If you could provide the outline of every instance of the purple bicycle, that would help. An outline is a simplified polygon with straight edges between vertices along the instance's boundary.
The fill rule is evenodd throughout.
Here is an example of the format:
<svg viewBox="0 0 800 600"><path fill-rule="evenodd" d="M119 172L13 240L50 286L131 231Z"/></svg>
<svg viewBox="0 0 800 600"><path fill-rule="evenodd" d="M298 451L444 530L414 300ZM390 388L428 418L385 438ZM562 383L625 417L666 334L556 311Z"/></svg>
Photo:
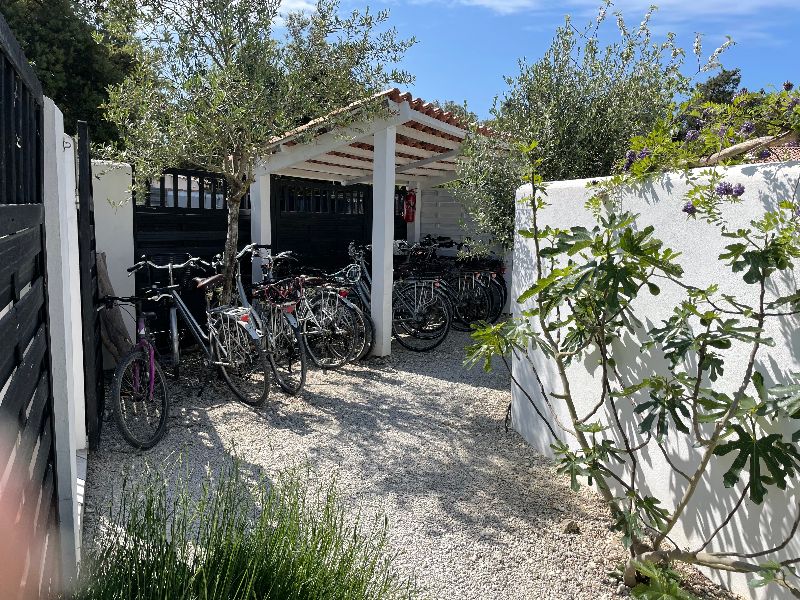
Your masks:
<svg viewBox="0 0 800 600"><path fill-rule="evenodd" d="M133 297L103 297L103 303L107 308L119 303L136 306L137 323L136 328L137 341L128 353L120 359L115 372L112 389L112 409L117 427L127 441L133 446L139 449L150 449L163 438L167 431L169 412L169 396L165 376L157 360L153 337L150 333L148 323L157 317L155 312L142 312L141 303L145 300L157 300L168 292L168 288L156 289L147 298Z"/></svg>

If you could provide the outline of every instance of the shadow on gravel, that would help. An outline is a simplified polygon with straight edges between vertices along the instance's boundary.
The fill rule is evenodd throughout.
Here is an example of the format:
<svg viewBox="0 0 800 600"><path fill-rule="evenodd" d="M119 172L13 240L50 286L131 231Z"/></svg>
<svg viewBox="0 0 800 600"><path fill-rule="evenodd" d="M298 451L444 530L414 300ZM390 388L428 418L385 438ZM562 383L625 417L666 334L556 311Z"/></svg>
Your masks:
<svg viewBox="0 0 800 600"><path fill-rule="evenodd" d="M468 334L454 334L442 347L429 354L410 353L395 345L393 357L373 360L333 372L309 371L308 385L298 397L287 396L274 386L267 405L256 410L235 402L221 379L208 385L199 397L197 379L189 364L180 381L169 380L173 403L169 435L152 450L141 454L127 446L110 421L105 425L100 446L90 457L87 489L88 503L101 512L109 500L109 489L120 482L124 472L132 476L147 469L162 469L168 478L170 469L186 471L197 485L235 452L253 480L305 460L321 473L344 472L349 482L358 481L358 497L371 497L378 506L395 505L394 513L418 513L413 526L432 538L467 529L480 532L478 540L504 547L522 527L553 528L566 518L579 521L585 516L580 497L572 494L557 476L550 462L537 455L515 432L504 431L505 408L510 400L510 380L502 365L489 374L478 367L468 370L462 364Z"/></svg>

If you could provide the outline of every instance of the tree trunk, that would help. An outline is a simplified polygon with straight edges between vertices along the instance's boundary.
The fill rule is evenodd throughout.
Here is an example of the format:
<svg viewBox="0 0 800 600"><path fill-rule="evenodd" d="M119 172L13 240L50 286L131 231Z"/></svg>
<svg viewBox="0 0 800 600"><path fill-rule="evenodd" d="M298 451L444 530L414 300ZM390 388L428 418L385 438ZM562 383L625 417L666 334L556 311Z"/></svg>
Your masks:
<svg viewBox="0 0 800 600"><path fill-rule="evenodd" d="M228 218L226 242L223 261L224 269L224 276L223 295L222 302L226 304L230 302L234 285L234 278L236 271L236 256L238 249L238 237L239 217L241 200L244 195L244 192L239 192L228 198Z"/></svg>

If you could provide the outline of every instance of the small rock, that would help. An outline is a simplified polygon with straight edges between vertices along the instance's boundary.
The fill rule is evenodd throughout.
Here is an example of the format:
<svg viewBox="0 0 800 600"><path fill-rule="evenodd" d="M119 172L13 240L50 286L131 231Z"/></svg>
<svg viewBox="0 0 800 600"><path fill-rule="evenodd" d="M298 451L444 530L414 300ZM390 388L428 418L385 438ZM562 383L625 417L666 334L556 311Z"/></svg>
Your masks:
<svg viewBox="0 0 800 600"><path fill-rule="evenodd" d="M578 525L575 521L569 520L565 525L563 529L564 533L569 534L578 534L581 532Z"/></svg>

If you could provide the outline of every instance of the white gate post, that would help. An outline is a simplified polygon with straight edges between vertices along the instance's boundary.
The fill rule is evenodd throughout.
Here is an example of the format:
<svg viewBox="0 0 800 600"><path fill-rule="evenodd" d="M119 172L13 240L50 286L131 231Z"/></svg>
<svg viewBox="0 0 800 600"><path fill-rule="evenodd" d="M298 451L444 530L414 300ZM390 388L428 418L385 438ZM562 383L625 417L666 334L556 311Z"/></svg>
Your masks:
<svg viewBox="0 0 800 600"><path fill-rule="evenodd" d="M64 146L63 115L50 98L45 98L43 115L44 177L43 181L47 262L49 330L52 373L53 419L59 523L60 563L63 582L68 586L76 576L79 557L79 545L76 467L76 443L73 424L78 417L75 413L73 347L73 340L81 338L80 325L76 328L72 318L72 308L77 299L72 296L70 282L69 226L68 211L74 209L74 190L68 190Z"/></svg>
<svg viewBox="0 0 800 600"><path fill-rule="evenodd" d="M271 218L271 192L270 173L263 165L256 168L255 181L250 190L251 204L251 239L253 243L266 244L272 244L271 235L272 231ZM256 258L252 266L252 276L254 282L259 282L263 278L260 261Z"/></svg>
<svg viewBox="0 0 800 600"><path fill-rule="evenodd" d="M396 127L390 126L383 130L376 132L374 136L372 254L371 314L375 324L375 346L373 352L374 356L388 356L391 351L391 317L393 269L394 210L395 174Z"/></svg>

